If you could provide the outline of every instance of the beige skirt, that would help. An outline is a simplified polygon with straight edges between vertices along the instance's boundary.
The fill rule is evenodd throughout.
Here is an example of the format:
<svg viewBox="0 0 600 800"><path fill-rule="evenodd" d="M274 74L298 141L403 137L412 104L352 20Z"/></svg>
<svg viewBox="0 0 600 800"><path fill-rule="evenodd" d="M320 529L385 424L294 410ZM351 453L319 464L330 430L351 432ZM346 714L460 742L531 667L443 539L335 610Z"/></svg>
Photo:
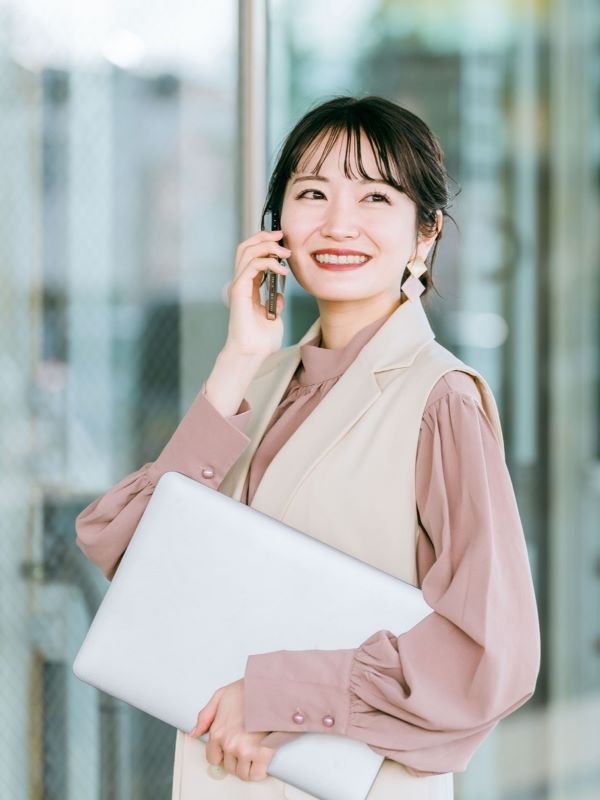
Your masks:
<svg viewBox="0 0 600 800"><path fill-rule="evenodd" d="M193 738L178 730L175 751L172 800L315 800L313 796L270 776L261 781L244 781L220 769L216 769L205 760L205 744L202 740ZM386 759L368 796L369 800L453 800L453 773L419 778L412 776L397 762Z"/></svg>

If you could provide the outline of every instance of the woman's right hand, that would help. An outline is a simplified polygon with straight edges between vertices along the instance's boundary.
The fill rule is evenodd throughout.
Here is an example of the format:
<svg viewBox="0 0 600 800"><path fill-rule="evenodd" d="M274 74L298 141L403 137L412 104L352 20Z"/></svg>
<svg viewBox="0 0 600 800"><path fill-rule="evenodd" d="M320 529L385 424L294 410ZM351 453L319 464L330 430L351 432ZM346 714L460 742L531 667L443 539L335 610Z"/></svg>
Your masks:
<svg viewBox="0 0 600 800"><path fill-rule="evenodd" d="M288 258L292 252L277 242L283 235L282 231L260 231L239 244L236 253L236 260L233 279L226 290L230 311L226 347L244 355L266 356L280 349L283 337L283 324L281 316L284 306L284 298L281 292L277 292L276 317L273 321L266 317L266 309L260 298L260 285L265 271L269 269L282 275L287 275L290 269L279 263L278 258Z"/></svg>

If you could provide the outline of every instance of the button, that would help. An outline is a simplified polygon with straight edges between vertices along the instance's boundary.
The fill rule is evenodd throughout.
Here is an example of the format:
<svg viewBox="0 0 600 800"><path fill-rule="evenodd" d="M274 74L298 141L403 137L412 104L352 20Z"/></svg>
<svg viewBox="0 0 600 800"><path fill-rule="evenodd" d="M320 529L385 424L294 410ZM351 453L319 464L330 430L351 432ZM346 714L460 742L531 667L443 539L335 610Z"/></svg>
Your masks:
<svg viewBox="0 0 600 800"><path fill-rule="evenodd" d="M204 468L202 471L202 477L208 479L210 479L214 477L215 473L213 469L211 468Z"/></svg>
<svg viewBox="0 0 600 800"><path fill-rule="evenodd" d="M208 775L212 778L216 780L220 780L226 777L227 773L222 765L215 765L209 764L207 770Z"/></svg>
<svg viewBox="0 0 600 800"><path fill-rule="evenodd" d="M333 727L335 723L335 718L331 715L327 715L323 717L322 722L324 726L329 727Z"/></svg>
<svg viewBox="0 0 600 800"><path fill-rule="evenodd" d="M293 716L292 719L296 724L303 724L305 721L305 716L302 712L298 710Z"/></svg>

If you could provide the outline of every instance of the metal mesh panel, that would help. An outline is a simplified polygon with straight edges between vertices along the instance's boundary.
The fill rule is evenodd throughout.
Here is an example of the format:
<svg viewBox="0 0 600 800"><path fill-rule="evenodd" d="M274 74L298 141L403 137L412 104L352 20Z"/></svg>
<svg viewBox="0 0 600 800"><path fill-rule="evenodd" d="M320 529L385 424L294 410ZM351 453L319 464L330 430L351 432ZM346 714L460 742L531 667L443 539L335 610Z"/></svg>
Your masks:
<svg viewBox="0 0 600 800"><path fill-rule="evenodd" d="M179 313L176 301L154 299L151 285L134 292L136 279L116 281L108 256L120 235L131 236L131 231L106 224L120 182L107 182L90 161L105 158L102 168L110 176L112 126L92 127L94 117L107 109L124 78L110 73L74 74L50 69L34 75L16 66L3 70L3 106L15 103L12 120L3 118L4 162L11 151L17 164L10 170L13 207L3 223L3 267L1 356L4 376L2 435L2 666L1 701L3 724L0 775L1 796L61 800L68 798L165 798L169 797L175 733L171 728L83 685L71 673L72 659L106 587L106 582L74 547L74 520L79 511L122 473L155 458L179 419ZM94 96L89 114L71 107L86 85ZM165 114L160 93L154 107L143 107L150 127ZM17 237L27 215L30 220L25 254ZM167 156L178 143L167 131L162 141ZM143 167L135 176L139 195L145 192ZM160 179L150 189L161 191ZM102 244L94 252L94 238Z"/></svg>
<svg viewBox="0 0 600 800"><path fill-rule="evenodd" d="M180 54L179 37L195 22L196 52L202 56L202 10L187 3L143 11L155 27L165 15L159 46L172 51L136 70L118 62L131 53L131 37L105 32L105 20L74 16L69 30L49 13L37 5L0 0L0 720L0 798L10 800L167 800L171 794L175 730L75 679L71 664L109 583L75 546L75 517L86 505L127 474L156 458L184 411L183 371L190 373L186 401L201 386L203 365L210 362L219 343L210 339L185 350L181 332L186 305L207 309L222 324L227 314L220 291L231 270L232 191L235 93L233 47L224 53L219 80ZM205 207L225 224L217 242L207 248ZM232 16L234 4L223 4L219 15ZM106 4L117 17L127 4ZM222 28L233 38L235 26Z"/></svg>

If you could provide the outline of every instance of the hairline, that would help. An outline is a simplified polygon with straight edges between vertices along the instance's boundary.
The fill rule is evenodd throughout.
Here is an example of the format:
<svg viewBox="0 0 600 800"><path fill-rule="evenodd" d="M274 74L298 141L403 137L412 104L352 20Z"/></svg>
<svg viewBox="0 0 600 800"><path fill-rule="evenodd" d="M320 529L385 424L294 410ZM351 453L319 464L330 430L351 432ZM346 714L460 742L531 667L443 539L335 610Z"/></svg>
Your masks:
<svg viewBox="0 0 600 800"><path fill-rule="evenodd" d="M290 187L302 181L307 181L314 180L327 183L331 182L328 177L317 174L302 175L296 177L291 180ZM362 185L375 183L385 185L400 191L382 176L380 179L366 178L362 178L359 180L355 179L358 183ZM292 177L297 173L292 173Z"/></svg>
<svg viewBox="0 0 600 800"><path fill-rule="evenodd" d="M356 127L340 121L336 123L327 124L310 139L296 157L296 167L308 168L308 164L316 158L316 166L320 169L337 141L341 135L345 137L345 153L343 170L348 178L347 168L353 177L355 170L361 175L361 168L365 177L360 180L360 184L379 183L388 186L400 193L406 194L405 188L400 185L393 170L387 169L390 180L386 179L380 168L384 165L379 163L382 157L377 151L375 144L376 139L361 122ZM379 171L379 177L373 177L369 175L363 161L363 154L361 150L361 133L365 136L369 147L376 161L376 166ZM387 157L391 157L391 161L396 167L400 166L396 155L386 142L384 148ZM289 187L298 181L294 178L298 173L294 167L288 179ZM321 180L318 172L306 177Z"/></svg>

